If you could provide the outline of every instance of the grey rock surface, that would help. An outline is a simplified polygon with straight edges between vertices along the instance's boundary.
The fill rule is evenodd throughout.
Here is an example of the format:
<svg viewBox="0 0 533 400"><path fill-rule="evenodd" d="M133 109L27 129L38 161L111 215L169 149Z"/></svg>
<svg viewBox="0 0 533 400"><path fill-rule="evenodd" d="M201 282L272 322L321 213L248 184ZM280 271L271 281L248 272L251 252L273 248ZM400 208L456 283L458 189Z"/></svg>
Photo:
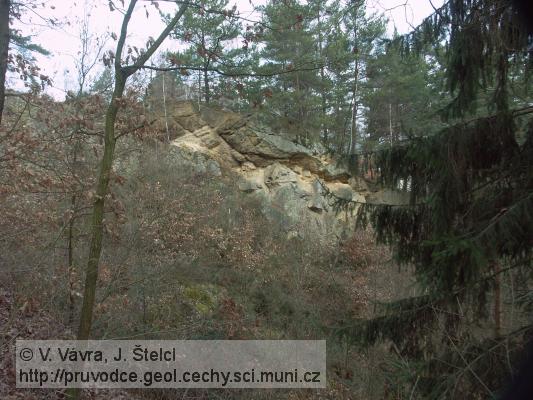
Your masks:
<svg viewBox="0 0 533 400"><path fill-rule="evenodd" d="M349 229L346 220L333 211L324 188L343 199L364 202L368 193L363 182L357 178L351 176L345 168L323 154L320 146L309 149L254 125L248 117L221 110L214 110L204 107L199 111L194 105L182 105L174 115L182 115L178 120L183 129L192 129L173 142L174 155L180 164L192 168L195 172L215 177L224 176L234 181L236 190L253 197L266 217L285 226L288 237L332 238Z"/></svg>

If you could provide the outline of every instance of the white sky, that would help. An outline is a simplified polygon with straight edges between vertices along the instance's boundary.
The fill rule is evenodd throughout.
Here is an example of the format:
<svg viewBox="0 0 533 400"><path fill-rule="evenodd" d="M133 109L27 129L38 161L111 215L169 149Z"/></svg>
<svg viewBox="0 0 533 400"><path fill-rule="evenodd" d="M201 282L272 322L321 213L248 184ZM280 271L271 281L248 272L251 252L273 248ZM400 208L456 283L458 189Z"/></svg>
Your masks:
<svg viewBox="0 0 533 400"><path fill-rule="evenodd" d="M51 52L51 57L38 56L38 63L44 73L53 79L53 87L46 89L48 93L58 99L64 98L66 90L74 90L76 86L75 60L80 49L79 30L80 22L83 18L85 8L90 10L89 24L91 33L98 35L114 32L118 35L123 15L116 11L110 12L107 0L54 0L45 2L45 8L36 10L40 15L46 18L54 17L60 21L61 27L53 29L46 26L41 18L31 11L26 12L25 25L17 25L26 34L32 34L34 42L39 44ZM408 32L434 11L429 0L367 0L368 12L384 13L389 19L389 34L396 28L400 34ZM157 11L149 2L140 0L129 26L127 43L143 47L149 36L156 37L164 27ZM253 14L253 5L263 5L267 0L230 0L230 6L236 4L241 16L253 19L257 19L257 14ZM175 4L162 1L158 4L163 10L171 12L177 8ZM177 45L167 39L161 47L161 51ZM107 46L111 50L115 44L112 39L108 39ZM432 0L436 7L442 6L443 0ZM94 73L99 73L103 67L99 61ZM17 81L12 79L9 83L16 85ZM150 17L146 17L146 8ZM119 0L114 1L119 4Z"/></svg>

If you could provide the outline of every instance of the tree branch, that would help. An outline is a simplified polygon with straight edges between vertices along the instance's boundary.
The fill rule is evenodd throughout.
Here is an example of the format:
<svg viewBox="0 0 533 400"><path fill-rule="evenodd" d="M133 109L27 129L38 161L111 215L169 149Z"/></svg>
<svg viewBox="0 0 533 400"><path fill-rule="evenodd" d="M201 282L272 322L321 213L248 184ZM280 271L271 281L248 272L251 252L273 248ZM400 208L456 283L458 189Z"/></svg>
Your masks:
<svg viewBox="0 0 533 400"><path fill-rule="evenodd" d="M139 69L143 67L146 62L155 52L175 27L181 17L185 12L189 4L183 4L170 22L155 41L149 48L146 52L141 55L131 67L127 67L128 75L132 74Z"/></svg>
<svg viewBox="0 0 533 400"><path fill-rule="evenodd" d="M249 77L270 77L287 74L293 73L301 71L314 71L327 66L328 65L319 65L317 66L296 68L278 71L270 73L225 72L217 68L209 68L208 71L217 73L224 76L235 77L240 77L244 76ZM164 72L170 71L185 70L200 71L204 71L206 69L199 67L186 66L168 67L160 67L144 65L139 68L147 69Z"/></svg>
<svg viewBox="0 0 533 400"><path fill-rule="evenodd" d="M115 71L119 71L121 68L121 57L125 42L126 39L128 26L134 9L137 2L137 0L131 0L127 10L124 16L121 28L120 35L117 45L117 48L115 56Z"/></svg>

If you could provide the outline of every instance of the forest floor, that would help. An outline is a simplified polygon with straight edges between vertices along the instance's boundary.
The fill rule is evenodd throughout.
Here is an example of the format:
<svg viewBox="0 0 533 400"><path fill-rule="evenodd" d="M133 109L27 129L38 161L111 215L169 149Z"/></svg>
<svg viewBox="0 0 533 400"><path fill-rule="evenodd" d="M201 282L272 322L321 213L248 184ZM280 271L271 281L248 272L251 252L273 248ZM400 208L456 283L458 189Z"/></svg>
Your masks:
<svg viewBox="0 0 533 400"><path fill-rule="evenodd" d="M16 387L15 362L15 348L17 339L34 339L38 340L55 339L74 339L76 335L61 322L45 311L34 300L20 301L16 298L14 290L4 280L0 278L0 400L38 400L52 399L56 400L65 398L64 390L44 389L24 389ZM87 400L134 400L139 399L128 392L121 390L101 390L84 390L82 399Z"/></svg>

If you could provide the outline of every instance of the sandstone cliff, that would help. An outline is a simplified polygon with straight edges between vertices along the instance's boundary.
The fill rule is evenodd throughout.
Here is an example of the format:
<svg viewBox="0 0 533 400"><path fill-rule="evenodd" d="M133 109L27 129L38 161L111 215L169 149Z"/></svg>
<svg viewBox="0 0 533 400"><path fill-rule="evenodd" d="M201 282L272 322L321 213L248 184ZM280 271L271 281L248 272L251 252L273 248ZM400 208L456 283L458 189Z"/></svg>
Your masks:
<svg viewBox="0 0 533 400"><path fill-rule="evenodd" d="M172 142L174 156L178 158L180 163L193 168L198 172L213 176L225 175L235 181L239 190L261 200L263 214L282 221L287 228L287 236L304 236L309 234L332 235L337 238L351 228L347 216L334 213L328 200L324 195L324 188L345 199L363 202L370 193L362 180L350 176L347 170L336 165L334 160L267 131L253 122L249 116L244 116L220 109L200 107L191 102L179 102L174 104L170 116L175 138Z"/></svg>

